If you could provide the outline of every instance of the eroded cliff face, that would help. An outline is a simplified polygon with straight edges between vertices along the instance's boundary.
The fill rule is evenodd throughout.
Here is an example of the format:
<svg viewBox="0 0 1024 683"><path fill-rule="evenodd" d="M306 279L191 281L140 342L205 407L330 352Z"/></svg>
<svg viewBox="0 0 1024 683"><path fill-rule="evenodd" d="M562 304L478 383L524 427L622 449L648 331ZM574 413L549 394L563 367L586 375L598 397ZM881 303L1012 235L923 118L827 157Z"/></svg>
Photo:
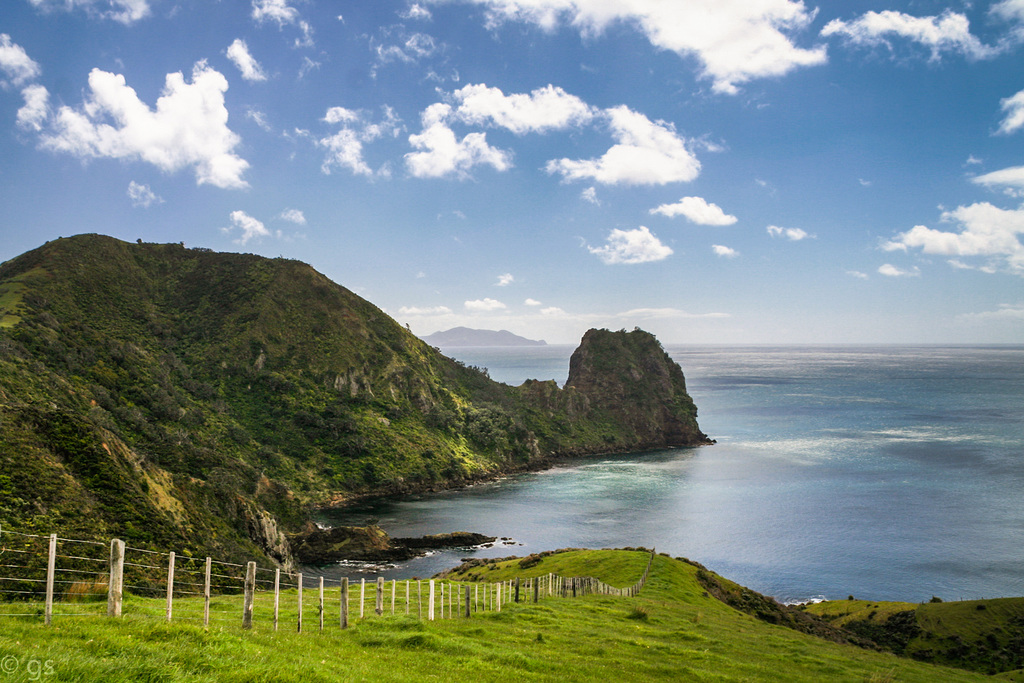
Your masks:
<svg viewBox="0 0 1024 683"><path fill-rule="evenodd" d="M654 336L639 329L629 332L590 329L571 358L565 391L578 393L585 401L590 418L615 424L640 448L667 446L690 446L714 443L697 427L697 407L687 392L683 370L668 355Z"/></svg>

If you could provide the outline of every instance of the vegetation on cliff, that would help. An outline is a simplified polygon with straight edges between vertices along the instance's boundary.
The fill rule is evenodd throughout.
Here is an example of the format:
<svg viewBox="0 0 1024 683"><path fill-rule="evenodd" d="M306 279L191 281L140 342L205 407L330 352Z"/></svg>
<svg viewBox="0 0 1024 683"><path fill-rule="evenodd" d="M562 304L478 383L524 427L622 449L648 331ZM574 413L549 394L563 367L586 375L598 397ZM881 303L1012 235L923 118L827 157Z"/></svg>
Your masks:
<svg viewBox="0 0 1024 683"><path fill-rule="evenodd" d="M369 303L299 261L187 248L178 244L132 244L95 234L57 240L0 265L0 522L28 530L71 532L78 538L122 537L133 544L237 558L261 551L269 560L288 561L290 554L286 532L300 529L310 508L368 493L396 493L456 485L492 475L539 466L557 456L709 442L701 432L680 371L649 333L592 331L583 338L564 390L552 382L528 382L517 388L493 382L482 372L445 357Z"/></svg>

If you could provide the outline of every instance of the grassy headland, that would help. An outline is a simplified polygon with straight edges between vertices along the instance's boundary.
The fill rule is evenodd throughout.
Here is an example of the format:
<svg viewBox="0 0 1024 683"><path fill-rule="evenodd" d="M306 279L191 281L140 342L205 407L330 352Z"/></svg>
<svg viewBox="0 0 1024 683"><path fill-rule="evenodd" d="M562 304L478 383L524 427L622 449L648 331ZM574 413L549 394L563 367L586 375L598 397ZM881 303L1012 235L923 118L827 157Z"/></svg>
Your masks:
<svg viewBox="0 0 1024 683"><path fill-rule="evenodd" d="M296 634L287 622L275 633L258 605L254 630L244 633L236 623L206 630L199 626L161 621L162 601L130 598L123 618L66 617L49 629L34 620L4 619L0 656L17 658L21 672L4 680L30 680L25 667L29 659L51 666L48 680L159 681L294 681L298 683L344 680L391 681L427 680L548 681L852 681L956 682L994 680L982 674L930 664L829 641L766 622L732 608L709 594L698 578L699 567L680 560L657 555L646 587L637 598L594 596L579 598L545 598L538 604L505 605L500 613L430 622L403 616L367 617L343 632L336 627ZM617 586L631 585L642 574L650 553L622 551L573 551L546 556L526 568L519 559L470 570L485 581L550 573L591 575ZM1020 680L1007 673L997 680Z"/></svg>

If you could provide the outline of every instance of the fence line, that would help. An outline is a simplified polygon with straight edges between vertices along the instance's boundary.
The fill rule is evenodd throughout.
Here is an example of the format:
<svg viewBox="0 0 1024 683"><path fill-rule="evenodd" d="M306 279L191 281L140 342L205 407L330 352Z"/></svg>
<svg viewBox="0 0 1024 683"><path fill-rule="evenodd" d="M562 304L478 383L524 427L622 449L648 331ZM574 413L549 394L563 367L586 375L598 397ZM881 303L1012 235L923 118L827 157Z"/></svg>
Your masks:
<svg viewBox="0 0 1024 683"><path fill-rule="evenodd" d="M244 630L261 623L276 630L290 621L300 633L304 626L304 608L315 610L317 630L323 631L331 621L343 630L349 627L352 613L364 620L369 600L375 616L406 614L423 620L470 618L474 613L499 612L510 603L537 603L543 598L572 598L590 595L635 597L648 580L655 553L653 549L641 578L631 586L619 589L593 577L571 577L549 574L494 583L408 579L400 592L398 580L379 577L369 583L363 578L354 587L347 576L336 579L256 566L255 562L240 564L132 547L117 538L105 543L23 533L0 528L0 617L41 617L50 626L54 617L105 615L100 609L67 611L73 605L107 602L106 617L121 617L127 596L163 598L163 609L146 603L132 605L132 612L174 621L196 621L208 628L211 622L240 624ZM231 596L242 595L242 613ZM99 563L107 571L94 571Z"/></svg>

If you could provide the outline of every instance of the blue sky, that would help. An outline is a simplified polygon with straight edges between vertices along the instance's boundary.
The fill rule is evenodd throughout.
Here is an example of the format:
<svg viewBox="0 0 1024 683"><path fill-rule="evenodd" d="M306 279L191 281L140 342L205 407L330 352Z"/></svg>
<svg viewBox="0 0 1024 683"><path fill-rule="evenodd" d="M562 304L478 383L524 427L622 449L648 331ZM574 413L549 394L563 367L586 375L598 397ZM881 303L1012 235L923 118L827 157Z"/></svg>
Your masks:
<svg viewBox="0 0 1024 683"><path fill-rule="evenodd" d="M443 0L351 2L291 0L5 0L0 21L0 261L58 237L84 232L299 259L368 299L420 335L460 325L510 331L555 343L575 343L588 327L647 328L667 343L979 343L1024 340L1024 2L867 1L808 4L786 0Z"/></svg>

